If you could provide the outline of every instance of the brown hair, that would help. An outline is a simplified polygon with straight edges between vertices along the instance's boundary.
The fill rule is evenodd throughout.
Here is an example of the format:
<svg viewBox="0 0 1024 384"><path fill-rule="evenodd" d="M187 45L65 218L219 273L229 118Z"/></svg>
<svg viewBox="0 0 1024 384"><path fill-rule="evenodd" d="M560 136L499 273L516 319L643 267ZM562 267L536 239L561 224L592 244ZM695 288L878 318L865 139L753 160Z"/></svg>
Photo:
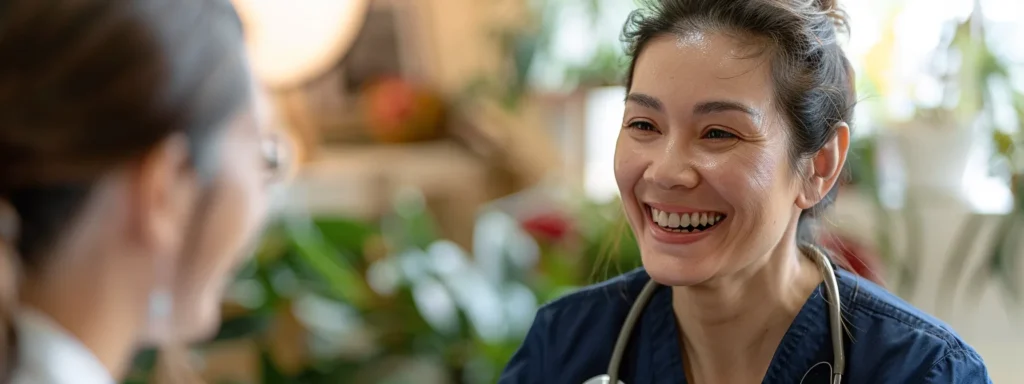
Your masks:
<svg viewBox="0 0 1024 384"><path fill-rule="evenodd" d="M642 7L631 14L624 27L623 38L631 61L626 82L627 91L631 86L636 60L652 38L669 34L679 35L698 30L733 33L754 38L767 43L754 56L766 55L770 62L775 94L781 112L789 124L793 165L817 152L835 136L837 123L852 123L855 94L850 63L837 43L838 31L849 31L847 17L834 0L645 0ZM839 186L838 182L816 206L803 211L800 216L799 235L801 241L813 242L814 233L812 224L817 215L835 201Z"/></svg>
<svg viewBox="0 0 1024 384"><path fill-rule="evenodd" d="M0 221L14 230L0 231L0 272L5 275L0 327L9 336L9 320L17 285L9 280L22 267L28 272L45 264L49 246L61 235L65 225L81 208L95 180L118 165L141 156L173 134L183 134L189 142L191 163L200 176L208 176L215 166L211 152L229 117L248 101L250 83L242 45L241 24L227 0L13 0L0 3L0 105L0 205ZM4 359L0 363L0 383L9 379L13 354L10 340L0 340Z"/></svg>

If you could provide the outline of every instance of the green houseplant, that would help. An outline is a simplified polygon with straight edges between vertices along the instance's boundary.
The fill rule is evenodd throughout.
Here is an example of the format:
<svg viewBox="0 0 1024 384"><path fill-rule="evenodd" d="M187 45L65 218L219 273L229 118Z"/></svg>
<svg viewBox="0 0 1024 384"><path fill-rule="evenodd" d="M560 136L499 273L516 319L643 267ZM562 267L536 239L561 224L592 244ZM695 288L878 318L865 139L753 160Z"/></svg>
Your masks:
<svg viewBox="0 0 1024 384"><path fill-rule="evenodd" d="M205 374L210 384L301 383L493 383L529 328L533 313L540 304L601 277L586 272L609 266L618 270L639 265L639 257L628 231L622 231L617 203L597 204L586 202L566 213L557 239L536 231L534 224L495 209L485 209L480 216L472 254L439 237L433 218L416 194L396 197L393 213L373 223L336 216L282 217L269 228L254 259L239 274L226 303L227 310L216 339L196 349L199 356L227 345L245 345L257 371L249 375ZM157 355L155 351L141 353L126 383L151 383ZM614 245L620 257L609 259L601 255ZM208 365L226 364L216 360L203 360Z"/></svg>
<svg viewBox="0 0 1024 384"><path fill-rule="evenodd" d="M961 93L955 112L962 114L976 114L982 116L986 135L990 135L995 154L993 163L1005 171L1013 197L1012 209L1000 218L993 231L992 237L983 243L983 259L980 267L973 271L968 270L968 257L976 247L987 221L983 215L973 214L960 226L959 235L950 250L949 263L945 267L941 297L952 297L961 284L965 283L969 297L975 300L990 283L999 284L1005 297L1018 304L1021 294L1019 259L1022 255L1020 236L1024 219L1024 154L1018 148L1024 144L1024 96L1013 90L1010 80L1010 65L994 53L985 37L985 27L978 3L969 19L958 26L947 50L959 57L962 63L959 72L950 75ZM1016 134L1006 133L1014 127L999 126L996 116L997 105L1008 101L1016 116Z"/></svg>
<svg viewBox="0 0 1024 384"><path fill-rule="evenodd" d="M992 283L998 284L1010 299L1020 296L1019 272L1015 265L1021 251L1017 241L1022 210L1020 180L1022 156L1016 149L1021 143L1024 135L1019 129L1015 135L1005 133L1012 130L997 125L995 110L1009 99L1016 112L1018 125L1022 120L1022 97L1013 91L1009 81L1009 64L998 57L986 39L980 3L975 2L974 10L966 20L953 24L952 33L937 50L933 62L945 64L936 66L935 79L943 85L942 103L936 106L916 106L914 121L925 129L918 130L927 138L929 130L942 137L969 137L973 132L991 137L999 169L1008 174L1016 203L1011 213L1001 217L990 239L981 236L992 220L981 214L970 214L960 226L943 266L937 308L950 310L956 294L964 286L970 299L975 299ZM897 277L894 292L908 298L916 295L918 276L924 257L922 253L926 239L925 227L917 199L907 198L899 212L892 211L880 199L876 138L867 138L854 143L849 160L855 179L855 186L869 197L873 210L876 246ZM870 95L884 92L888 68L881 68L892 61L894 30L890 26L868 58L867 71L861 93ZM924 171L930 176L956 175L958 170L945 167L958 165L946 162L939 166L928 159L914 158L917 150L902 154L905 159L917 163L909 172ZM970 257L979 246L984 248L984 257L979 268L974 268L975 262ZM966 148L958 147L957 155L929 149L933 152L958 158ZM914 146L923 147L920 140L910 140L901 150ZM950 136L950 129L959 131ZM911 174L906 177L917 177L922 175Z"/></svg>
<svg viewBox="0 0 1024 384"><path fill-rule="evenodd" d="M528 2L528 11L530 22L525 25L500 25L487 31L504 55L506 71L504 77L481 76L472 81L464 93L464 100L472 100L482 95L497 100L506 108L516 110L534 84L531 77L538 64L557 68L561 78L559 86L573 90L581 88L608 86L621 84L626 62L624 54L617 41L598 41L590 58L581 63L568 63L560 61L555 43L555 37L561 25L560 14L579 10L583 13L572 13L582 17L594 31L602 27L604 13L619 0L537 0Z"/></svg>

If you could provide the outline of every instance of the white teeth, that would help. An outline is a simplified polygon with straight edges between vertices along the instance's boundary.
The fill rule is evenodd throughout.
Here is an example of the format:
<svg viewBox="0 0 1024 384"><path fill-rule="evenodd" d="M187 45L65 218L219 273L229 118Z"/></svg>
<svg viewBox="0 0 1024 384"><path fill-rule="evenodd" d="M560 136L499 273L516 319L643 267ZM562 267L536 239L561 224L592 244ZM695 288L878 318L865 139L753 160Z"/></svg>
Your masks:
<svg viewBox="0 0 1024 384"><path fill-rule="evenodd" d="M672 213L665 212L651 207L650 211L652 220L660 226L666 229L677 232L695 232L704 230L713 225L721 221L723 217L722 215L714 212ZM704 227L702 230L694 227Z"/></svg>
<svg viewBox="0 0 1024 384"><path fill-rule="evenodd" d="M673 228L678 227L680 223L680 219L679 214L673 213L672 213L668 215L667 227Z"/></svg>

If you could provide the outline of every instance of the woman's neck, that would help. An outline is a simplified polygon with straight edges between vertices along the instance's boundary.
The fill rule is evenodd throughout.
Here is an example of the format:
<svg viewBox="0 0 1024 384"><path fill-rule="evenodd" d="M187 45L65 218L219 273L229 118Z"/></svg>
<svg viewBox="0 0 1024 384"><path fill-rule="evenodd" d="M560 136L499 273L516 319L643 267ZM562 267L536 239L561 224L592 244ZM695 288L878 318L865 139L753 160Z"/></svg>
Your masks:
<svg viewBox="0 0 1024 384"><path fill-rule="evenodd" d="M688 287L673 287L673 307L681 332L684 358L691 383L761 382L778 346L793 320L815 287L821 282L822 278L815 262L804 256L794 243L785 242L771 252L764 263L752 266L733 275L719 278L706 284Z"/></svg>
<svg viewBox="0 0 1024 384"><path fill-rule="evenodd" d="M87 258L63 258L69 262L56 264L40 275L34 276L25 283L21 295L23 304L39 311L49 317L89 350L106 369L115 380L119 380L127 371L146 323L148 296L152 275L124 273L139 266L127 265L137 261L127 258L118 258L110 254L101 261L84 262Z"/></svg>

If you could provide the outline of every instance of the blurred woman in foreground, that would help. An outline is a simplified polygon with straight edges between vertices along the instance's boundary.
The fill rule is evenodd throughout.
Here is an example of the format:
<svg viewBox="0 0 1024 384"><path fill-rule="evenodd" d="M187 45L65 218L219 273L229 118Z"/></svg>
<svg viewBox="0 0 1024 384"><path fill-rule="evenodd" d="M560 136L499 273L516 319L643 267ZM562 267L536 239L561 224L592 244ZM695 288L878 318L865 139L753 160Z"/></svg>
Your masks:
<svg viewBox="0 0 1024 384"><path fill-rule="evenodd" d="M254 90L244 55L241 24L226 0L13 0L0 4L0 149L0 251L3 312L0 382L31 383L115 383L124 375L139 345L170 346L208 336L218 325L221 293L265 217L269 160L263 151L267 142L252 108Z"/></svg>

